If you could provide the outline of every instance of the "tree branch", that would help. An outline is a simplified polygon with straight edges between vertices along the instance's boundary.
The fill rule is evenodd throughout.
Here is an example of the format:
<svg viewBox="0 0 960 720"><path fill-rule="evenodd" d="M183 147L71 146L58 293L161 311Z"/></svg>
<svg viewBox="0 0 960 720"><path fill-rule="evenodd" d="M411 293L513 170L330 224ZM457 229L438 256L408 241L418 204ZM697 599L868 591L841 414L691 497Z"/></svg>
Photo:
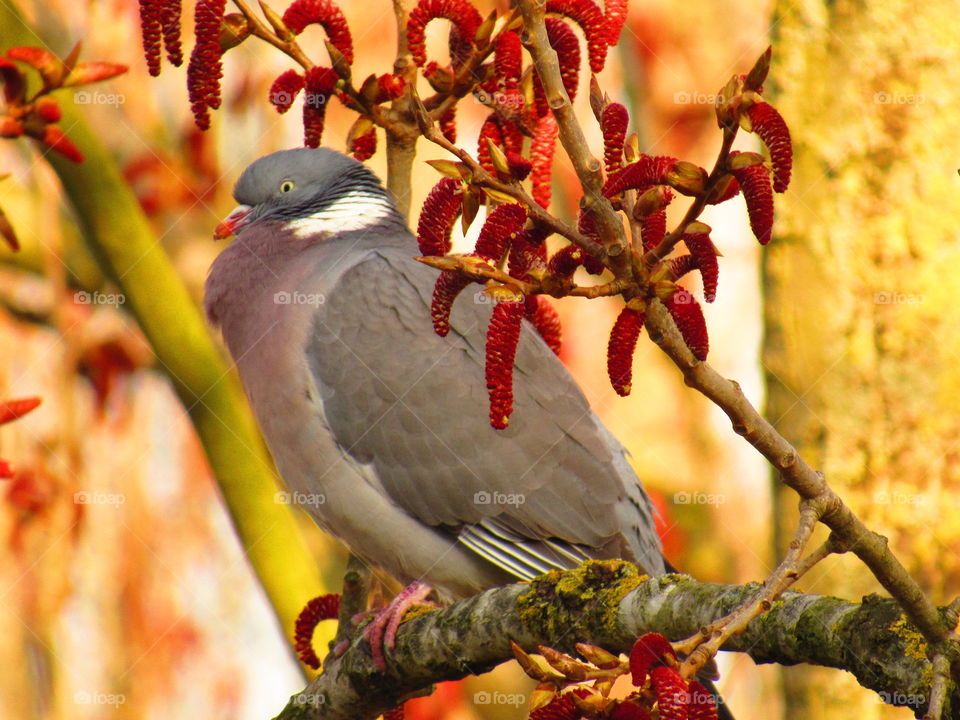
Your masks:
<svg viewBox="0 0 960 720"><path fill-rule="evenodd" d="M749 601L761 587L755 583L740 587L696 582L687 576L673 574L647 580L631 564L620 561L593 561L569 572L552 572L529 583L496 588L441 610L423 613L401 624L388 673L378 673L373 666L366 643L357 632L350 647L340 658L328 658L322 675L289 701L278 720L353 719L372 718L435 683L482 672L512 658L510 640L535 653L537 645L548 645L575 653L575 642L590 642L616 652L627 652L639 634L656 631L673 638L686 637ZM869 596L860 604L829 597L787 592L764 615L754 618L726 642L725 649L748 653L756 662L785 664L808 663L847 670L889 702L909 706L920 718L929 701L933 672L922 636L908 623L895 601ZM944 681L942 688L946 708L960 707L957 689Z"/></svg>

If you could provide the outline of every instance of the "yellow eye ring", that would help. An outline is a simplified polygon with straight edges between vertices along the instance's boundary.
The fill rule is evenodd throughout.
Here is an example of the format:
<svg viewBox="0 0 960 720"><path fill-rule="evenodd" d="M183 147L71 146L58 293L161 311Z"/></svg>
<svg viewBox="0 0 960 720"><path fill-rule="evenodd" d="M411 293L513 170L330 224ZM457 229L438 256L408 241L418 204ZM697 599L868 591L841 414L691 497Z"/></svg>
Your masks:
<svg viewBox="0 0 960 720"><path fill-rule="evenodd" d="M280 185L280 192L285 193L289 192L293 190L295 186L294 182L291 180L283 180Z"/></svg>

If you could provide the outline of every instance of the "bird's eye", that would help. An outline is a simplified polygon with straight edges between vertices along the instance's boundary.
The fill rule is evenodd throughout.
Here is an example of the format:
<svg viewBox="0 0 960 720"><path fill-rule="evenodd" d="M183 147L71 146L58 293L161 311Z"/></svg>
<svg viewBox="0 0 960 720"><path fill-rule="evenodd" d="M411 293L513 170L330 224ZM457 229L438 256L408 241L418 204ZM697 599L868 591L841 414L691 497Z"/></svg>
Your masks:
<svg viewBox="0 0 960 720"><path fill-rule="evenodd" d="M293 190L295 186L294 182L291 180L283 180L280 185L280 192L285 193L289 192Z"/></svg>

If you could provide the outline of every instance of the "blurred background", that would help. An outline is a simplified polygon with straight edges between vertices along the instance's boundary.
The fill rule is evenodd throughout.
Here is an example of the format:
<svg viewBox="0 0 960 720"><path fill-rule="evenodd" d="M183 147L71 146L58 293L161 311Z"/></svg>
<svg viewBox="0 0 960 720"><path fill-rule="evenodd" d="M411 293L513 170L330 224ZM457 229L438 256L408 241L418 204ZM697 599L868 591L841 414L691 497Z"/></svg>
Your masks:
<svg viewBox="0 0 960 720"><path fill-rule="evenodd" d="M778 203L774 242L760 253L739 198L703 215L723 253L718 299L706 309L713 367L741 386L874 529L883 532L940 605L958 594L958 426L955 407L960 339L954 289L957 283L958 46L949 29L955 2L901 8L899 3L633 0L623 36L599 81L606 92L629 108L642 151L711 166L721 139L713 115L714 93L774 43L773 69L765 92L791 125L796 151L795 181ZM0 718L267 718L305 682L279 622L319 591L337 592L346 555L276 488L258 496L269 512L226 495L237 516L232 522L196 431L231 442L248 437L228 422L204 426L204 396L188 401L174 362L192 358L191 331L176 324L180 298L160 279L145 278L151 306L174 319L144 333L127 296L104 276L83 210L100 190L95 172L85 188L57 173L36 146L24 140L0 142L0 202L22 243L20 252L0 251L0 398L42 396L42 407L0 431L0 454L16 471L0 490ZM4 0L0 50L31 43L63 56L81 39L84 59L127 63L129 72L82 95L67 89L54 96L87 124L107 151L92 169L129 186L139 206L116 221L114 243L139 222L152 254L162 249L195 303L200 303L205 273L222 246L210 240L213 228L232 208L231 187L243 167L262 154L303 143L298 108L281 117L266 102L268 87L292 61L253 38L225 56L224 105L206 134L194 128L181 67L150 79L143 61L136 1ZM564 325L564 360L614 434L629 448L637 471L662 511L665 552L673 564L705 581L740 583L764 578L792 533L796 504L720 412L687 387L655 345L640 339L630 398L616 397L605 374L606 339L621 302L569 299L558 302ZM720 688L738 718L815 717L907 718L838 672L755 666L747 657L722 657ZM524 718L529 685L512 665L485 676L440 686L433 697L410 703L408 718ZM391 70L396 33L389 1L343 1L356 49L355 78ZM851 557L831 557L807 575L800 588L855 599L879 588ZM560 149L554 168L554 212L574 218L579 186ZM458 106L459 143L472 152L487 109L468 97ZM322 144L342 150L355 115L333 102ZM438 174L420 161L415 165L412 221ZM595 153L603 146L588 106L585 72L576 106ZM271 473L260 446L250 441L251 465L231 468L234 475ZM325 60L321 30L312 27L300 41L314 59ZM447 28L441 21L430 26L430 56L443 58ZM247 560L259 568L276 567L266 593ZM443 151L421 140L418 161L443 157ZM383 137L370 166L385 178ZM736 149L759 150L754 136L741 133ZM315 643L322 650L332 628L320 628ZM509 3L476 2L482 14ZM110 235L112 219L107 213L98 231ZM187 3L183 37L192 38Z"/></svg>

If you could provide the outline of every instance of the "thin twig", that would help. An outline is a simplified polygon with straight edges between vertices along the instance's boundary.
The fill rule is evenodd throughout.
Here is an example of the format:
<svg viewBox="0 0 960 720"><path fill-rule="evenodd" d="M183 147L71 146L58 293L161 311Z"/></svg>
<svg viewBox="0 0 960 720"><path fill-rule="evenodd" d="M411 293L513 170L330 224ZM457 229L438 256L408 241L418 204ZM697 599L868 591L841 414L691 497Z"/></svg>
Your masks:
<svg viewBox="0 0 960 720"><path fill-rule="evenodd" d="M938 652L932 659L933 671L933 678L931 683L929 704L923 720L941 720L950 677L950 663L946 655Z"/></svg>
<svg viewBox="0 0 960 720"><path fill-rule="evenodd" d="M546 3L535 0L518 0L524 22L522 41L530 53L543 88L547 102L557 120L560 141L576 172L584 192L580 208L591 213L604 244L608 258L607 264L617 277L628 280L633 278L634 270L632 260L621 219L602 192L603 182L601 163L591 153L582 130L576 119L573 108L562 82L557 54L550 44L544 20Z"/></svg>
<svg viewBox="0 0 960 720"><path fill-rule="evenodd" d="M757 411L742 392L738 383L721 377L708 363L697 361L682 339L667 311L659 302L650 302L645 325L650 336L681 370L686 384L700 392L722 409L731 420L734 431L741 435L763 455L779 472L783 481L804 499L822 504L826 509L820 520L834 532L838 539L864 562L884 588L900 603L908 617L932 645L938 645L948 639L948 630L944 627L936 610L913 578L890 551L885 538L869 530L830 487L822 475L809 466L790 443Z"/></svg>
<svg viewBox="0 0 960 720"><path fill-rule="evenodd" d="M516 278L501 269L471 255L452 254L443 256L422 256L415 259L427 265L443 271L456 271L478 282L491 281L504 285L523 295L547 294L556 297L575 296L589 298L595 298L622 294L627 287L627 283L618 279L607 283L590 286L578 286L571 283L561 283L557 279L548 277L538 283L527 282Z"/></svg>
<svg viewBox="0 0 960 720"><path fill-rule="evenodd" d="M726 173L726 162L737 132L737 128L724 128L723 141L713 168L706 182L704 191L694 199L683 218L673 231L666 235L660 243L642 256L645 267L651 267L667 256L681 239L688 226L697 220L707 204L707 199L713 196L713 192L718 182Z"/></svg>
<svg viewBox="0 0 960 720"><path fill-rule="evenodd" d="M663 305L658 301L650 303L645 325L651 337L680 369L687 384L702 393L722 409L731 419L735 432L744 436L780 473L784 483L796 491L803 500L816 503L822 510L821 520L833 531L837 541L855 553L868 567L880 583L898 602L908 617L936 651L947 652L952 662L960 656L960 646L957 635L944 625L936 609L913 578L890 551L885 538L869 530L830 487L799 455L796 449L765 420L743 394L737 383L720 377L708 364L695 360ZM531 54L558 124L561 142L575 169L583 187L586 205L592 208L598 229L608 248L626 248L622 223L609 202L601 194L602 181L599 162L592 156L563 87L556 54L549 45L544 22L544 4L533 0L519 0L525 26L523 40ZM735 130L725 129L723 147L710 177L716 180L720 176ZM703 193L691 206L688 215L694 217L710 195ZM611 261L630 264L632 253L612 254ZM680 236L687 225L683 222L671 235ZM662 242L653 252L657 255L666 248ZM613 268L619 278L623 271L622 264Z"/></svg>

